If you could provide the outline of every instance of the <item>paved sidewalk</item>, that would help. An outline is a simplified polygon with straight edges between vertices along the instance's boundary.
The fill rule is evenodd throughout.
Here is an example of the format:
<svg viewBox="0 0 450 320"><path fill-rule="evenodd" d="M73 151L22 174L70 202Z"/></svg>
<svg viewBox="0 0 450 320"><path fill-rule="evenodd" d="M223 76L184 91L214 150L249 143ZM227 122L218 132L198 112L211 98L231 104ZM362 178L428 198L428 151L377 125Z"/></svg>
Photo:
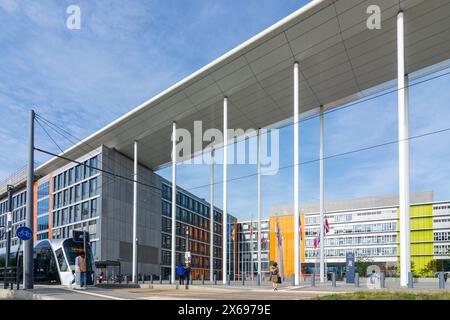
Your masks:
<svg viewBox="0 0 450 320"><path fill-rule="evenodd" d="M81 290L68 289L67 287L58 285L36 285L33 290L20 290L24 292L28 292L30 296L38 297L38 299L69 300L199 300L256 300L297 300L312 299L324 295L336 293L347 293L359 291L406 291L418 293L442 292L443 290L438 288L438 282L433 279L428 279L414 283L414 289L400 287L398 279L387 279L385 289L368 289L365 279L360 280L361 287L357 287L353 284L348 284L344 282L337 282L334 288L330 282L318 283L312 287L310 283L302 282L299 287L288 283L283 283L275 293L272 289L270 283L263 283L260 287L253 283L247 283L244 287L241 282L234 282L229 285L214 285L206 282L203 286L200 281L194 282L187 291L184 286L169 284L166 280L162 285L158 282L153 284L147 283L137 285L129 284L102 285ZM450 284L444 289L450 292Z"/></svg>

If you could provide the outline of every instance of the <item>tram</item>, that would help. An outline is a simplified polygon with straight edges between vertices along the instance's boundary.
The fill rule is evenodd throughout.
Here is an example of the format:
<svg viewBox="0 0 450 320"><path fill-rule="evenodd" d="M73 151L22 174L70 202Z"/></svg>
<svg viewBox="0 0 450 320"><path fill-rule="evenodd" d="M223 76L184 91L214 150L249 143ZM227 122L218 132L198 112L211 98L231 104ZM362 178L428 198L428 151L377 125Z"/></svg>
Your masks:
<svg viewBox="0 0 450 320"><path fill-rule="evenodd" d="M75 263L75 259L84 249L84 245L83 241L76 241L72 238L66 239L46 239L35 242L33 253L34 267L34 283L39 284L55 284L68 285L74 281ZM94 285L93 258L89 242L90 241L86 241L86 248L85 252L86 262L86 285ZM23 268L23 251L19 250L19 276L22 280ZM10 259L10 266L16 266L16 253L12 253ZM0 256L0 270L4 268L5 253Z"/></svg>

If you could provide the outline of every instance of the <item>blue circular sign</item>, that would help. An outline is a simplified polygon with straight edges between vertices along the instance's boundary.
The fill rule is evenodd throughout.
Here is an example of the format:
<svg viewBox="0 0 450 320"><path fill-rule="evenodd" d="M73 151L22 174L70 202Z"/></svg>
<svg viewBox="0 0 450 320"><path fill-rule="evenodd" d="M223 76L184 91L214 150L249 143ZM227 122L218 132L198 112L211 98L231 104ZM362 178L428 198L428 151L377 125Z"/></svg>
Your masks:
<svg viewBox="0 0 450 320"><path fill-rule="evenodd" d="M19 239L24 240L24 241L29 240L33 237L33 233L31 229L27 227L23 226L16 230L16 235Z"/></svg>

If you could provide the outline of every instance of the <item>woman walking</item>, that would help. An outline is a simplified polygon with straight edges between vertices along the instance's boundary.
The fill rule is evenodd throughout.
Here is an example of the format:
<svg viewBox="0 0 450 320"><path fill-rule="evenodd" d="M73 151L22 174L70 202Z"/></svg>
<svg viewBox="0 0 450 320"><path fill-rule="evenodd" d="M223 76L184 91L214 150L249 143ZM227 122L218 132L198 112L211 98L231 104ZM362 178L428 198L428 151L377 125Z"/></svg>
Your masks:
<svg viewBox="0 0 450 320"><path fill-rule="evenodd" d="M271 268L270 272L270 276L272 284L273 290L276 291L278 290L279 276L279 270L277 262L274 262Z"/></svg>

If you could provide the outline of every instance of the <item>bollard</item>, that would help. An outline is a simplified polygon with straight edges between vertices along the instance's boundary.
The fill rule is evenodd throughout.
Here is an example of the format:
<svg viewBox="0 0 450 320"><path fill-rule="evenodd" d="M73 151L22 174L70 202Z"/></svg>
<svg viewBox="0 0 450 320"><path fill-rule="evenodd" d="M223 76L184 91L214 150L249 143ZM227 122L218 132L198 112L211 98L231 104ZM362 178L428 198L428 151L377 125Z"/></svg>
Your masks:
<svg viewBox="0 0 450 320"><path fill-rule="evenodd" d="M383 288L381 289L385 288L385 274L386 273L382 272L380 274L380 288Z"/></svg>
<svg viewBox="0 0 450 320"><path fill-rule="evenodd" d="M261 274L258 274L257 277L257 286L261 286Z"/></svg>
<svg viewBox="0 0 450 320"><path fill-rule="evenodd" d="M445 289L445 281L444 272L439 272L438 277L439 275L439 289Z"/></svg>
<svg viewBox="0 0 450 320"><path fill-rule="evenodd" d="M228 274L227 277L228 286L232 285L231 284L230 274Z"/></svg>
<svg viewBox="0 0 450 320"><path fill-rule="evenodd" d="M217 285L217 274L214 274L214 284Z"/></svg>
<svg viewBox="0 0 450 320"><path fill-rule="evenodd" d="M359 274L357 273L355 273L355 287L359 287Z"/></svg>
<svg viewBox="0 0 450 320"><path fill-rule="evenodd" d="M172 282L171 279L171 275L169 275L169 284L173 283Z"/></svg>
<svg viewBox="0 0 450 320"><path fill-rule="evenodd" d="M293 275L292 278L292 286L295 286L295 275Z"/></svg>
<svg viewBox="0 0 450 320"><path fill-rule="evenodd" d="M202 285L206 284L205 283L204 274L202 274Z"/></svg>
<svg viewBox="0 0 450 320"><path fill-rule="evenodd" d="M336 273L334 272L332 272L331 276L332 274L332 287L336 287Z"/></svg>
<svg viewBox="0 0 450 320"><path fill-rule="evenodd" d="M413 276L412 272L409 272L408 275L408 288L413 288Z"/></svg>
<svg viewBox="0 0 450 320"><path fill-rule="evenodd" d="M152 285L153 283L153 274L151 274L151 278L150 279Z"/></svg>
<svg viewBox="0 0 450 320"><path fill-rule="evenodd" d="M245 286L245 278L246 277L242 276L242 285Z"/></svg>
<svg viewBox="0 0 450 320"><path fill-rule="evenodd" d="M311 278L311 286L314 287L315 287L315 273L312 273Z"/></svg>
<svg viewBox="0 0 450 320"><path fill-rule="evenodd" d="M159 279L160 280L160 284L162 284L162 274L160 274Z"/></svg>

